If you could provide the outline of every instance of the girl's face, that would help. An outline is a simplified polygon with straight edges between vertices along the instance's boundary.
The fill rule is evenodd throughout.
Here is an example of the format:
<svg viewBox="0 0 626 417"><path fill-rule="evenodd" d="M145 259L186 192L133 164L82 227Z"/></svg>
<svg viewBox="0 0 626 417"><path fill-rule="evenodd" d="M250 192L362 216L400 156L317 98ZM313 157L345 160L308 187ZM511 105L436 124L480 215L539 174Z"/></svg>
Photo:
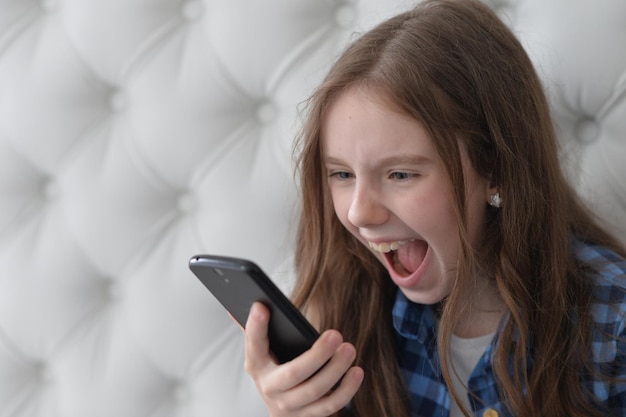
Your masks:
<svg viewBox="0 0 626 417"><path fill-rule="evenodd" d="M456 276L456 268L460 247L457 223L447 177L429 137L420 123L390 106L385 106L383 99L377 100L374 93L363 89L348 89L332 104L322 125L323 156L335 212L344 227L374 253L385 266L394 282L411 301L424 304L433 304L440 301L450 293ZM462 160L466 184L468 227L471 241L476 244L480 236L488 197L496 191L487 179L477 174L462 148Z"/></svg>

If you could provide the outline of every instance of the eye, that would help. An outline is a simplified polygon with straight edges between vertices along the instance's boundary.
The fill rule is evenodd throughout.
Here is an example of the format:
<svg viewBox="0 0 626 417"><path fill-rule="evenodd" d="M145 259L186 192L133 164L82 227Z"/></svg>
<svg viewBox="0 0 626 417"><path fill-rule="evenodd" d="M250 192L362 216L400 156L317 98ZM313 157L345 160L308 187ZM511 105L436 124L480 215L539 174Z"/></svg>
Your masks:
<svg viewBox="0 0 626 417"><path fill-rule="evenodd" d="M406 181L417 176L417 174L406 172L393 172L390 174L390 178L397 181Z"/></svg>
<svg viewBox="0 0 626 417"><path fill-rule="evenodd" d="M344 171L334 171L336 172L331 172L330 175L331 178L335 178L339 180L347 180L353 178L354 176L352 173Z"/></svg>

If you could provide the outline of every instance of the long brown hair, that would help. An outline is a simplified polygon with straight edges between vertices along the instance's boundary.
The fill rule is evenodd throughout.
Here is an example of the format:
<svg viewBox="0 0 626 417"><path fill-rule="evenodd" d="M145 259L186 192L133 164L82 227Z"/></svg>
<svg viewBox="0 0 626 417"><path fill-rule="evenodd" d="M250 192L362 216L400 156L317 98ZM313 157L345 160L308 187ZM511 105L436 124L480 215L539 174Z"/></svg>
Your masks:
<svg viewBox="0 0 626 417"><path fill-rule="evenodd" d="M349 87L360 85L380 92L402 111L420 121L429 134L448 175L457 215L461 250L455 286L443 304L439 337L439 350L448 387L453 385L446 365L448 344L455 321L467 305L467 293L477 272L492 279L508 309L508 319L500 334L493 362L502 397L513 414L519 417L602 415L580 384L580 369L591 369L591 280L571 254L570 240L574 236L603 245L623 255L625 250L596 224L564 177L559 166L557 142L543 88L528 57L518 40L490 9L477 1L434 0L421 3L414 9L390 19L358 38L341 56L308 103L307 116L298 145L302 204L296 252L297 284L293 299L300 308L317 312L321 328L338 328L358 349L357 363L367 371L364 384L353 400L352 408L357 416L408 417L408 396L397 363L391 314L396 288L374 255L345 230L334 213L322 159L321 126L329 105ZM497 184L504 201L502 209L489 208L485 219L486 231L480 247L470 245L465 218L465 186L460 160L460 147L464 146L476 171ZM526 362L531 351L534 359L532 367Z"/></svg>

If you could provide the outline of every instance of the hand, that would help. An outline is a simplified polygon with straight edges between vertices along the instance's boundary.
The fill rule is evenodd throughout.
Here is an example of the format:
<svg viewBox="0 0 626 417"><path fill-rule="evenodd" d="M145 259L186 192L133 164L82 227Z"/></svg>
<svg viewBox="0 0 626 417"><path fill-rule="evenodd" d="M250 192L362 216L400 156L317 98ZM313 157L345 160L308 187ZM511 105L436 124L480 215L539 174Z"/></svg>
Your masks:
<svg viewBox="0 0 626 417"><path fill-rule="evenodd" d="M355 346L344 342L341 334L333 329L323 333L309 350L293 360L281 365L277 363L270 353L267 335L269 312L261 303L255 303L252 307L247 321L245 334L246 370L253 379L269 412L271 417L326 417L342 409L353 397L363 381L364 373L360 367L351 366L356 356ZM341 380L341 384L335 390L331 389Z"/></svg>

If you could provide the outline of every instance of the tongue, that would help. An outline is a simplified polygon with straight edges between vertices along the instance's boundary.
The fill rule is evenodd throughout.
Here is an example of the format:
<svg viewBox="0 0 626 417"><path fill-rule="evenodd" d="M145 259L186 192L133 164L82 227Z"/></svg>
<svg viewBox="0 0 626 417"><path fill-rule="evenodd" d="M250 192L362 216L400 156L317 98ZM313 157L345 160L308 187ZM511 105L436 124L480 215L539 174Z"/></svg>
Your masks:
<svg viewBox="0 0 626 417"><path fill-rule="evenodd" d="M413 273L422 263L426 253L428 245L424 241L412 240L400 246L397 251L397 260L409 274Z"/></svg>

